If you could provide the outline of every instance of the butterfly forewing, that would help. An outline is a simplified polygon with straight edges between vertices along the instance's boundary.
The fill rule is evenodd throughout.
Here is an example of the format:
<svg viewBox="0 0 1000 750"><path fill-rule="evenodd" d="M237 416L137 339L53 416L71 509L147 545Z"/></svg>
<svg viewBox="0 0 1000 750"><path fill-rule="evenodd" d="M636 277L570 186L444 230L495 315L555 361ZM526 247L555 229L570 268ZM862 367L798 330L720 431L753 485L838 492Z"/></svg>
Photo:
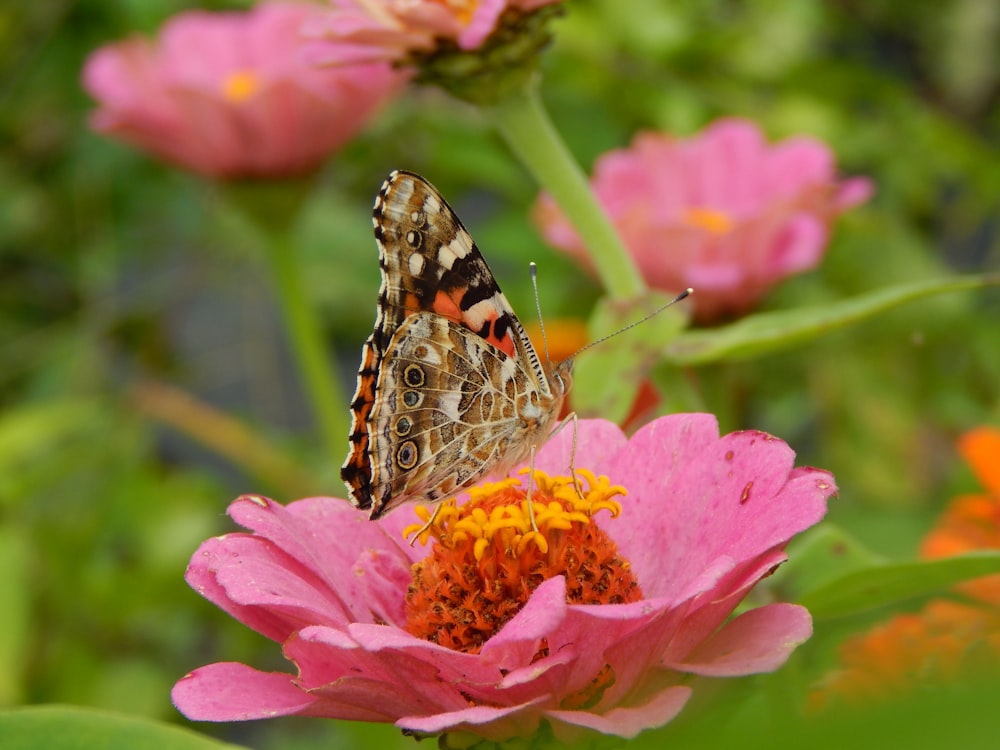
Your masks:
<svg viewBox="0 0 1000 750"><path fill-rule="evenodd" d="M490 473L511 467L544 441L565 395L562 381L551 382L525 332L472 239L440 194L427 182L413 173L396 171L385 181L376 200L373 218L382 278L375 327L364 346L354 401L350 451L341 473L353 503L376 518L402 502L437 500L460 491Z"/></svg>

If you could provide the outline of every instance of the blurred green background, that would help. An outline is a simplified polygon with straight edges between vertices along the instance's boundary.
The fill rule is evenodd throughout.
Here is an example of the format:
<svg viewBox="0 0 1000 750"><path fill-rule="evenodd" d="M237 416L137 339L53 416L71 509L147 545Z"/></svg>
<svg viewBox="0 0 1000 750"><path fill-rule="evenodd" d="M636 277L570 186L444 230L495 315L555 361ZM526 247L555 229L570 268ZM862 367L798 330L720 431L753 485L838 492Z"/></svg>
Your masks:
<svg viewBox="0 0 1000 750"><path fill-rule="evenodd" d="M240 660L264 669L286 669L278 648L218 612L182 581L187 560L203 539L233 528L223 514L229 499L244 491L288 501L305 491L341 496L340 455L323 455L293 369L258 237L225 207L213 185L90 132L78 73L89 51L137 30L152 34L169 15L195 5L158 0L38 0L0 6L0 695L0 706L61 701L182 722L169 701L169 688L189 669L216 660ZM641 128L690 134L720 115L752 117L773 139L806 132L831 144L843 174L871 176L877 187L873 201L841 218L827 258L817 271L788 281L766 299L765 310L833 301L892 283L1000 268L1000 5L971 0L948 3L843 2L572 0L544 62L543 97L569 145L586 169L602 151L623 146ZM780 354L693 369L686 373L725 431L751 426L777 434L798 450L799 462L832 469L842 490L830 516L881 555L906 559L948 497L976 486L954 452L954 437L974 425L1000 422L1000 295L993 289L932 298ZM538 190L477 112L433 90L411 89L328 163L302 211L295 242L345 390L352 389L359 348L373 321L378 275L369 208L382 178L395 167L422 172L448 197L485 252L515 309L533 309L526 264L537 260L545 316L587 316L600 291L581 271L541 243L526 214ZM207 729L252 747L314 747L408 744L393 728L285 720ZM193 435L215 409L251 428L260 452L225 456ZM191 425L165 425L136 388L147 382L167 384L198 399ZM218 9L242 5L216 2L197 6ZM279 471L260 469L269 454Z"/></svg>

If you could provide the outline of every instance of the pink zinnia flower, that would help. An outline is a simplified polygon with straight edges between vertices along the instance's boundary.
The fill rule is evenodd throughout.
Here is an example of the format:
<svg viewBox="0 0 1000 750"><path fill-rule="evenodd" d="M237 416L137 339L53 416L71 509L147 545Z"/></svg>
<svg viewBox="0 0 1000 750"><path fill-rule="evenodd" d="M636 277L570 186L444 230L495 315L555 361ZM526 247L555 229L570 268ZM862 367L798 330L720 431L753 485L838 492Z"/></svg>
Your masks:
<svg viewBox="0 0 1000 750"><path fill-rule="evenodd" d="M479 48L497 28L504 13L510 11L523 15L561 0L454 0L446 2L439 0L331 0L332 8L308 27L310 36L324 37L337 45L345 45L347 50L337 54L354 56L357 60L386 59L400 60L416 53L432 52L444 42L452 44L464 52Z"/></svg>
<svg viewBox="0 0 1000 750"><path fill-rule="evenodd" d="M835 488L831 475L817 469L793 467L794 454L784 442L755 430L721 436L711 414L661 417L628 439L614 424L599 420L580 422L575 462L628 487L628 497L613 499L622 489L579 468L584 491L582 500L566 478L537 477L532 496L540 533L532 532L526 520L525 491L508 481L474 490L465 505L445 504L430 533L437 538L430 552L406 545L401 531L412 517L404 508L375 523L338 498L311 498L285 506L249 496L232 503L229 514L252 533L234 533L206 541L193 557L186 577L193 588L241 621L279 643L298 675L261 672L240 663L217 663L194 670L174 686L173 701L191 720L244 720L291 714L386 722L416 733L470 732L493 741L532 735L545 720L561 742L588 730L628 737L671 720L689 699L697 676L723 677L775 670L811 632L811 618L802 607L778 602L729 617L751 587L785 559L784 546L792 536L819 521ZM538 454L536 467L565 472L573 436L566 429Z"/></svg>
<svg viewBox="0 0 1000 750"><path fill-rule="evenodd" d="M247 12L212 13L197 11L181 13L166 24L155 42L138 37L103 47L88 57L83 73L84 86L100 103L91 121L94 128L196 172L219 178L290 176L314 170L333 151L355 135L402 82L401 74L384 63L319 70L302 59L300 28L318 9L307 4L275 2L262 4Z"/></svg>
<svg viewBox="0 0 1000 750"><path fill-rule="evenodd" d="M675 293L691 286L697 291L691 298L696 317L702 322L745 312L778 281L816 266L825 252L832 222L844 210L868 199L872 184L862 177L837 182L832 153L826 145L812 138L794 137L770 146L754 122L723 118L689 140L656 133L640 133L629 148L610 152L597 159L591 184L611 218L649 285ZM588 264L587 247L548 195L541 196L536 208L536 218L547 242Z"/></svg>

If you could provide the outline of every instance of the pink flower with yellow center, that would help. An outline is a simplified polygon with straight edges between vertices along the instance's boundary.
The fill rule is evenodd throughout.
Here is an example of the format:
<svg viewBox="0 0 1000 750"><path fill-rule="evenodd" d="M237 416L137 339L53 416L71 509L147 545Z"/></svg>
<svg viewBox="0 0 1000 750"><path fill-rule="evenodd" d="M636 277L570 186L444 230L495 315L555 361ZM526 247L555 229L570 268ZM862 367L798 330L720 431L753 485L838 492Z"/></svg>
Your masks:
<svg viewBox="0 0 1000 750"><path fill-rule="evenodd" d="M866 200L871 192L871 182L860 177L837 182L830 148L813 138L795 137L770 146L754 122L732 118L717 121L695 136L684 140L660 133L639 133L629 147L602 155L595 164L592 186L649 285L672 293L691 287L698 291L691 298L696 318L703 322L746 312L779 280L815 267L824 255L833 221L842 211ZM588 264L586 245L549 196L543 194L536 205L535 218L549 244Z"/></svg>
<svg viewBox="0 0 1000 750"><path fill-rule="evenodd" d="M352 56L358 60L386 59L402 60L414 54L429 53L445 44L466 52L479 48L497 29L505 12L517 15L528 14L543 6L554 4L561 0L331 0L328 13L309 25L309 36L320 37L346 49L337 53L342 56Z"/></svg>
<svg viewBox="0 0 1000 750"><path fill-rule="evenodd" d="M296 175L316 169L332 152L352 138L405 80L402 74L380 63L319 70L302 59L300 29L317 11L316 6L292 2L270 2L243 13L184 12L167 22L156 40L134 38L103 47L89 56L83 71L83 85L100 104L90 120L93 128L196 172L217 178L266 178Z"/></svg>
<svg viewBox="0 0 1000 750"><path fill-rule="evenodd" d="M251 533L234 533L206 541L193 557L186 578L196 590L241 621L279 643L297 674L262 672L239 663L215 663L195 670L174 686L173 701L191 720L245 720L293 714L391 723L410 732L425 734L467 732L491 741L531 736L546 722L557 739L567 743L590 731L629 737L669 721L682 709L700 677L728 677L775 670L812 631L809 613L800 606L777 602L730 617L752 586L785 560L784 547L792 536L819 521L836 486L828 472L793 466L794 454L784 442L755 430L720 436L712 415L694 414L659 418L628 439L614 424L599 420L580 422L575 459L581 491L565 476L573 436L566 429L538 453L531 497L538 531L529 522L524 477L475 488L464 503L446 503L424 536L431 549L404 541L421 526L405 508L373 523L341 499L313 498L283 506L257 496L237 499L228 512Z"/></svg>

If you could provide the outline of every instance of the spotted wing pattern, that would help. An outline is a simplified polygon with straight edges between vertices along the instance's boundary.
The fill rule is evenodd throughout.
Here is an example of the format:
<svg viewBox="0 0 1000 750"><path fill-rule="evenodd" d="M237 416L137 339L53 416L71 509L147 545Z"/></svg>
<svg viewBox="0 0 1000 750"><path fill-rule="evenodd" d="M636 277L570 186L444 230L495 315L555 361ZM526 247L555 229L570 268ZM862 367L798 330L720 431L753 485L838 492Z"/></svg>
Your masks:
<svg viewBox="0 0 1000 750"><path fill-rule="evenodd" d="M544 367L471 236L437 190L417 174L395 170L382 185L373 210L374 232L379 251L381 281L374 329L364 345L352 410L353 416L348 455L341 472L352 502L375 519L406 501L432 502L453 495L488 475L507 470L524 459L549 436L569 385L571 361Z"/></svg>

